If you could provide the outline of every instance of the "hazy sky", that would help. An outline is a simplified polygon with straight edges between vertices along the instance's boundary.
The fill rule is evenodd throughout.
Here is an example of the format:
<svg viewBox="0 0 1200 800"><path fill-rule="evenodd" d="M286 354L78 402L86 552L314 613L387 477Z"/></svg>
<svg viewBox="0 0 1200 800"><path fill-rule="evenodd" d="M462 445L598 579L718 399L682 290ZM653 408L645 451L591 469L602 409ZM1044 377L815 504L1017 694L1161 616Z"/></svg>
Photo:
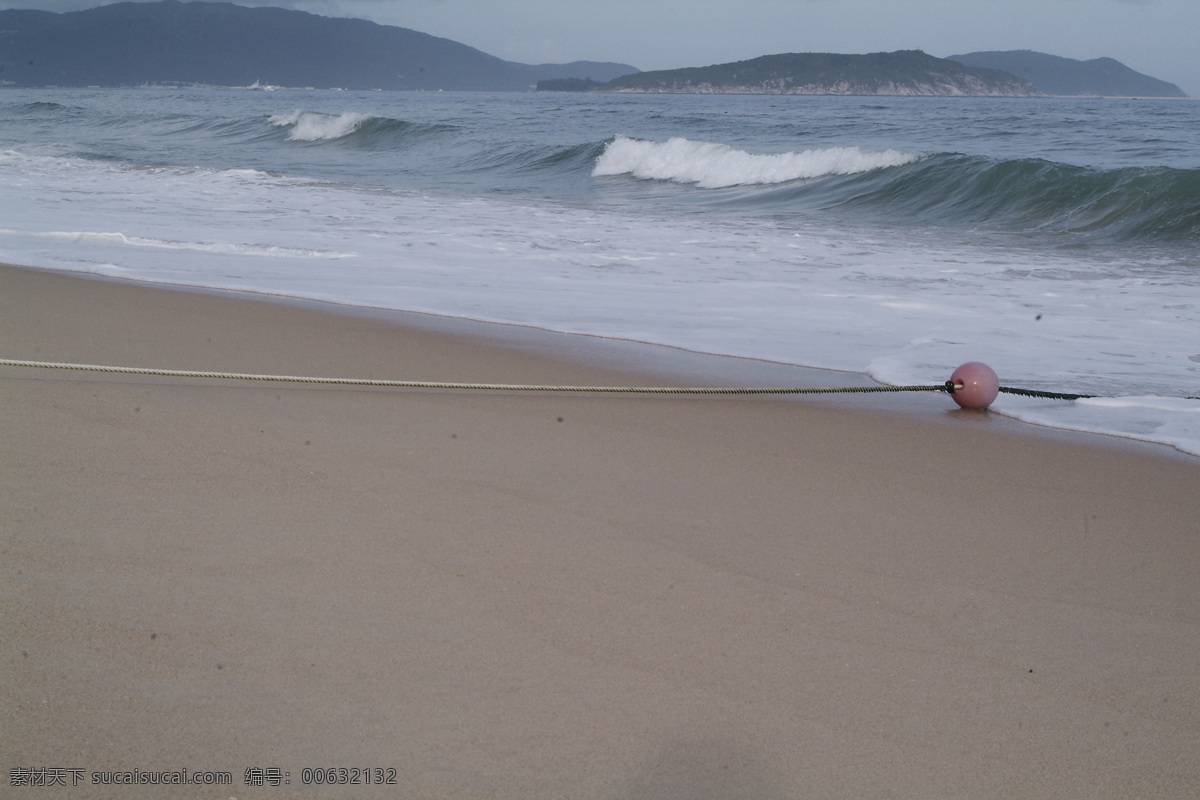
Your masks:
<svg viewBox="0 0 1200 800"><path fill-rule="evenodd" d="M781 52L827 52L862 53L918 48L938 57L981 50L1029 49L1080 59L1110 56L1141 72L1178 84L1189 95L1200 96L1200 0L238 0L239 4L289 7L329 16L354 16L450 38L508 60L531 63L587 60L625 62L643 70L709 65ZM0 8L35 8L53 11L69 11L104 4L98 0L0 0Z"/></svg>

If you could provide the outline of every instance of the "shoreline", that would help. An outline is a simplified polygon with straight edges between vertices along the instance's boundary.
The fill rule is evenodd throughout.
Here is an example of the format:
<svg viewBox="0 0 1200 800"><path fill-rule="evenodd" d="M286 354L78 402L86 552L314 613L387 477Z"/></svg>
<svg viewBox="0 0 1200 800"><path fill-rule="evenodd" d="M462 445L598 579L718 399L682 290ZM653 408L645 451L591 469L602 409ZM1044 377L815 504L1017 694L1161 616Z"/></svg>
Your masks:
<svg viewBox="0 0 1200 800"><path fill-rule="evenodd" d="M624 375L634 384L749 386L851 387L884 385L864 373L790 364L765 359L701 352L678 346L591 334L557 331L532 325L488 321L443 314L358 305L268 293L127 279L101 274L0 263L0 270L16 270L162 291L192 293L247 302L277 305L318 313L382 323L422 332L455 336L489 343L500 349L535 354L563 363L579 363ZM1163 443L1119 435L1055 427L1027 421L996 411L981 414L959 409L948 396L937 393L884 393L851 395L778 395L763 400L837 405L864 411L921 415L926 420L988 426L1000 433L1077 443L1104 449L1113 448L1200 464L1200 457ZM465 383L485 382L451 373L437 379ZM185 370L191 367L144 363L144 367ZM371 376L378 379L408 380L408 376L387 374ZM338 373L320 377L360 377ZM205 368L212 371L234 371L214 366ZM0 357L29 358L9 353ZM263 367L264 374L280 372ZM496 378L495 383L517 383ZM303 370L294 374L314 374Z"/></svg>
<svg viewBox="0 0 1200 800"><path fill-rule="evenodd" d="M1193 689L1199 656L1200 464L1164 447L1036 428L994 415L952 411L948 397L908 397L898 410L869 395L848 400L495 394L288 385L0 368L3 533L0 714L12 721L0 753L11 768L230 772L233 786L179 788L185 798L657 798L806 797L997 798L1187 796L1200 788L1200 700ZM12 358L326 376L594 384L687 380L705 369L763 369L517 330L501 343L458 321L402 326L396 314L333 313L307 301L277 301L0 266L0 334ZM302 785L304 768L394 768L395 785ZM290 786L246 786L251 768L286 771ZM61 793L82 800L112 796L90 783ZM123 798L158 798L157 787L129 787Z"/></svg>

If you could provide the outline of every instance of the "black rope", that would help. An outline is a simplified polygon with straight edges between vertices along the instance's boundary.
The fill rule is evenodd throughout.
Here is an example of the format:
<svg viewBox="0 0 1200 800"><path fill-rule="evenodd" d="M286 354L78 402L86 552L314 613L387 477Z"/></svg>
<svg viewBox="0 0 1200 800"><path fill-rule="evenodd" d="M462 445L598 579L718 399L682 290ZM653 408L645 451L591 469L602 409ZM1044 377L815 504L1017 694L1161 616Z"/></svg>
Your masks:
<svg viewBox="0 0 1200 800"><path fill-rule="evenodd" d="M1050 392L1046 391L1000 386L999 391L1003 393L1028 397L1065 400L1070 401L1095 397L1094 395Z"/></svg>
<svg viewBox="0 0 1200 800"><path fill-rule="evenodd" d="M1002 393L1028 397L1071 401L1081 399L1097 397L1093 395L1054 392L1026 389L1014 387L999 386L998 391ZM951 395L955 394L958 389L963 388L948 379L939 389Z"/></svg>

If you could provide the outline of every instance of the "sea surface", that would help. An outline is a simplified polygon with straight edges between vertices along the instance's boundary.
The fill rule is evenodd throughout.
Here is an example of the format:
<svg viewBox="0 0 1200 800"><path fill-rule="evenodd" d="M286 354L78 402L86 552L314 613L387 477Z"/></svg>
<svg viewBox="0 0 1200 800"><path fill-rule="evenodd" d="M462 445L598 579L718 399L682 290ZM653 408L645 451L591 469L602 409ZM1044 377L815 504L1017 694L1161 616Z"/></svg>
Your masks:
<svg viewBox="0 0 1200 800"><path fill-rule="evenodd" d="M815 97L510 93L398 93L244 89L0 89L0 261L159 283L233 289L503 322L865 374L889 384L940 384L963 361L986 361L1006 386L1099 396L1071 402L1000 395L992 409L1035 424L1148 440L1200 456L1200 104L1187 100Z"/></svg>

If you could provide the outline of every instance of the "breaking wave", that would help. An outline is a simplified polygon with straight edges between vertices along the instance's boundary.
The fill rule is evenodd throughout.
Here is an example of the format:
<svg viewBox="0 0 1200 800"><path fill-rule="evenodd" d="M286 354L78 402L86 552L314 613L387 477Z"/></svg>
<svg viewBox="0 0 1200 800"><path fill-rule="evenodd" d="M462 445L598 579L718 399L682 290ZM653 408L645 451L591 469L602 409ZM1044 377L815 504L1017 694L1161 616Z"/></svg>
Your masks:
<svg viewBox="0 0 1200 800"><path fill-rule="evenodd" d="M428 125L358 112L348 112L337 115L308 111L295 111L291 113L271 116L268 120L274 127L288 129L288 141L307 142L341 141L356 137L372 140L433 134L457 130L455 126L442 124Z"/></svg>
<svg viewBox="0 0 1200 800"><path fill-rule="evenodd" d="M365 122L375 118L368 114L349 112L336 116L313 112L297 111L290 114L272 116L269 120L274 126L290 129L287 138L294 141L314 141L338 139L357 131Z"/></svg>
<svg viewBox="0 0 1200 800"><path fill-rule="evenodd" d="M849 146L762 155L751 154L722 144L673 138L661 143L620 137L610 141L595 161L592 176L619 176L692 185L706 189L746 188L736 194L716 195L711 201L731 208L755 212L854 215L884 224L968 227L1034 233L1067 234L1089 241L1145 241L1190 243L1200 239L1200 170L1161 166L1102 169L1033 158L1004 159L955 153L918 154L894 151L872 152Z"/></svg>
<svg viewBox="0 0 1200 800"><path fill-rule="evenodd" d="M856 147L841 147L775 154L752 154L717 143L690 140L676 137L663 143L618 137L609 143L595 165L593 176L631 175L637 178L691 184L704 188L720 188L751 185L778 184L833 175L848 175L907 164L920 159L919 155L890 150L878 153L863 151Z"/></svg>

